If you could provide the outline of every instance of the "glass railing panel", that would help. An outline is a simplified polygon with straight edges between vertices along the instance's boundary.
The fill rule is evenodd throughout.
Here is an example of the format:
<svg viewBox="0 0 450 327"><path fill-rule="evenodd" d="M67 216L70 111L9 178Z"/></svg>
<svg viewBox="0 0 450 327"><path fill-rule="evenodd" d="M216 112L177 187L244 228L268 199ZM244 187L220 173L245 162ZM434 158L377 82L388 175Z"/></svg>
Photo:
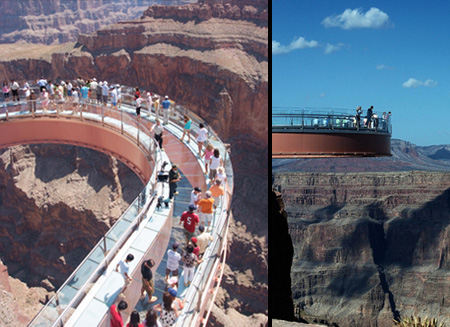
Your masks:
<svg viewBox="0 0 450 327"><path fill-rule="evenodd" d="M41 314L35 321L33 325L33 326L40 327L47 327L52 326L54 322L58 317L61 311L57 309L56 301L54 298L53 300L49 302L45 308L45 310L41 312Z"/></svg>
<svg viewBox="0 0 450 327"><path fill-rule="evenodd" d="M132 223L133 222L124 219L120 219L114 226L107 234L107 237L112 239L116 241L120 239L120 238Z"/></svg>
<svg viewBox="0 0 450 327"><path fill-rule="evenodd" d="M72 286L66 285L59 291L58 296L58 301L57 301L62 309L65 309L75 296L77 294L78 290L78 289L73 288Z"/></svg>
<svg viewBox="0 0 450 327"><path fill-rule="evenodd" d="M98 263L96 264L100 264L103 259L104 259L106 255L106 251L105 244L103 244L103 241L102 241L98 247L97 246L93 252L92 252L90 257L88 258L92 261ZM103 240L103 238L101 239Z"/></svg>
<svg viewBox="0 0 450 327"><path fill-rule="evenodd" d="M86 282L98 266L99 262L88 259L80 266L75 276L69 280L68 284L67 285L77 290L79 290ZM97 256L98 253L92 253L91 256ZM102 250L98 248L95 250L99 250L101 251Z"/></svg>

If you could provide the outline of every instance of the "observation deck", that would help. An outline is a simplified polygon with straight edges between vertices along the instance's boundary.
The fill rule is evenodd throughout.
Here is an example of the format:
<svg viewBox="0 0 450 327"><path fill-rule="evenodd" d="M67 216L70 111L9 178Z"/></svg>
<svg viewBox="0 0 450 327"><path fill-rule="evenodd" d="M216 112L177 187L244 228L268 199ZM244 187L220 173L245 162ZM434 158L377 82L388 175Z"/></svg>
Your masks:
<svg viewBox="0 0 450 327"><path fill-rule="evenodd" d="M356 111L344 110L337 111L332 109L327 110L272 107L272 158L302 158L325 157L368 157L391 156L390 142L392 130L390 115L385 113L373 112L371 123L367 126L366 111L361 115L359 125L356 118Z"/></svg>
<svg viewBox="0 0 450 327"><path fill-rule="evenodd" d="M157 116L153 108L142 107L140 120L136 117L132 87L121 86L122 104L120 109L112 108L109 101L107 105L88 103L80 111L81 104L51 102L45 111L41 100L0 103L0 148L21 144L58 143L88 147L115 157L120 160L135 172L146 185L129 207L103 237L36 316L28 326L109 326L109 307L118 301L124 282L122 277L115 270L116 264L130 252L136 257L130 266L130 275L134 280L125 293L128 309L122 313L125 322L134 308L139 309L142 319L149 308L141 305L139 300L141 284L140 264L152 257L157 265L152 269L157 303L161 303L165 286L164 282L166 253L174 241L183 245L182 226L178 226L179 216L187 210L191 188L198 186L205 190L209 180L204 174L203 160L198 158L196 138L198 125L202 122L209 131L209 141L221 152L227 177L226 191L213 215L211 235L215 238L206 249L204 260L197 268L191 285L186 289L180 280L177 296L185 299L185 305L174 326L205 326L207 321L222 278L227 252L227 239L230 208L233 189L233 173L228 147L203 120L194 113L180 105L172 104L168 125L164 126L164 152L159 148L150 131ZM178 189L179 193L169 207L157 207L159 195L167 198L169 187L157 180L157 173L161 170L163 161L176 163L182 176ZM184 125L183 118L186 114L192 119L192 126L190 143L180 142ZM171 165L164 170L169 171Z"/></svg>

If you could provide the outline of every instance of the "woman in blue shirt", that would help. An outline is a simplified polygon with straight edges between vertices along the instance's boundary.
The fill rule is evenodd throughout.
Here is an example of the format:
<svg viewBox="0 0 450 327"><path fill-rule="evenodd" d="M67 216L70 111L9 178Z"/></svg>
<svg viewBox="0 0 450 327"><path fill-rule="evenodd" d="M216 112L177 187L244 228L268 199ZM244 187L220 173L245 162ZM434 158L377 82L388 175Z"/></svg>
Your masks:
<svg viewBox="0 0 450 327"><path fill-rule="evenodd" d="M183 133L181 140L182 142L186 133L187 133L187 143L191 142L190 141L190 135L191 123L192 123L191 119L187 116L185 114L184 119L184 124L185 122Z"/></svg>

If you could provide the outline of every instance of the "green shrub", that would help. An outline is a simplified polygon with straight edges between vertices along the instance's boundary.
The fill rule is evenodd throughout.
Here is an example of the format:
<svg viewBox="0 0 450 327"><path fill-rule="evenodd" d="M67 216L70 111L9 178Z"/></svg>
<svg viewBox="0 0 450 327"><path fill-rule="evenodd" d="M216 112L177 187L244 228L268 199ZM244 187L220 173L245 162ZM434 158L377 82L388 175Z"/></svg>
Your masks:
<svg viewBox="0 0 450 327"><path fill-rule="evenodd" d="M436 318L430 318L426 317L422 321L420 317L411 316L409 317L402 317L399 321L395 320L394 319L395 326L406 327L445 327L443 323L439 324Z"/></svg>

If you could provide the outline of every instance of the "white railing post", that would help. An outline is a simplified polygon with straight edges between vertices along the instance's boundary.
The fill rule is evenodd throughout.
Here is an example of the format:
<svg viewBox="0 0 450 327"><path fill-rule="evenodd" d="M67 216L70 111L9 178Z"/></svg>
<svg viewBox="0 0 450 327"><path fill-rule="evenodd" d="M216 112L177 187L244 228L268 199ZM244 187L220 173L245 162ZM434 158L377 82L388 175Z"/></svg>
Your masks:
<svg viewBox="0 0 450 327"><path fill-rule="evenodd" d="M137 126L137 143L138 147L140 145L140 141L139 137L140 133L140 125L138 121Z"/></svg>
<svg viewBox="0 0 450 327"><path fill-rule="evenodd" d="M122 131L124 131L124 127L123 124L124 126L123 117L123 109L121 112L121 134L125 133Z"/></svg>

